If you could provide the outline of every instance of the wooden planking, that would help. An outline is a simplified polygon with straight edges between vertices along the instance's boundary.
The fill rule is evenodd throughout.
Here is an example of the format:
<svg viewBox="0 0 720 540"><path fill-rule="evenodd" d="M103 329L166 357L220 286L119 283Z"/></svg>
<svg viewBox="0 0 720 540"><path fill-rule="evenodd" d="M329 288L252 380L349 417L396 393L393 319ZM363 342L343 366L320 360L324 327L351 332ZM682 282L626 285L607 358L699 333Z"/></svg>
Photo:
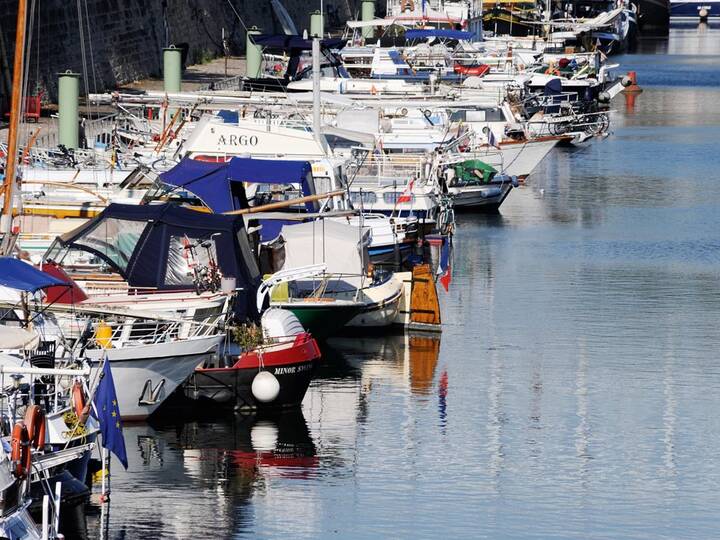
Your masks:
<svg viewBox="0 0 720 540"><path fill-rule="evenodd" d="M411 323L416 323L440 325L441 323L440 309L435 282L433 278L431 265L425 264L413 267L413 275L410 308L411 311L410 318Z"/></svg>

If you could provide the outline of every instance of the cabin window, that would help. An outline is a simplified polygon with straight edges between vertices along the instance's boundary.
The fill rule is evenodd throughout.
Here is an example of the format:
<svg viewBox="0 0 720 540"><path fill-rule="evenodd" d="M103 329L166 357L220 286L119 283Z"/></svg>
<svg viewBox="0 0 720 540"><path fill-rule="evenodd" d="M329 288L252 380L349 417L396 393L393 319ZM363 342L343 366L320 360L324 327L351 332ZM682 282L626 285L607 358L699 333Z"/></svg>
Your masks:
<svg viewBox="0 0 720 540"><path fill-rule="evenodd" d="M77 247L89 249L112 263L122 271L126 269L130 258L141 235L147 223L141 221L133 221L110 218L102 221L92 230L86 233L74 242Z"/></svg>
<svg viewBox="0 0 720 540"><path fill-rule="evenodd" d="M165 286L186 286L193 285L197 276L210 272L212 266L217 263L216 245L214 239L191 238L186 235L174 235L170 238L164 282Z"/></svg>
<svg viewBox="0 0 720 540"><path fill-rule="evenodd" d="M498 108L492 109L485 109L485 121L490 122L505 122L505 117L502 109Z"/></svg>
<svg viewBox="0 0 720 540"><path fill-rule="evenodd" d="M10 308L0 308L0 320L4 323L12 322L17 323L21 322L14 309Z"/></svg>
<svg viewBox="0 0 720 540"><path fill-rule="evenodd" d="M415 203L415 195L401 192L387 192L383 194L383 199L386 204L397 204L400 197L403 196L410 199L402 202Z"/></svg>
<svg viewBox="0 0 720 540"><path fill-rule="evenodd" d="M369 191L363 191L361 192L351 192L350 197L351 201L354 206L367 205L371 205L377 202L377 197L376 193Z"/></svg>

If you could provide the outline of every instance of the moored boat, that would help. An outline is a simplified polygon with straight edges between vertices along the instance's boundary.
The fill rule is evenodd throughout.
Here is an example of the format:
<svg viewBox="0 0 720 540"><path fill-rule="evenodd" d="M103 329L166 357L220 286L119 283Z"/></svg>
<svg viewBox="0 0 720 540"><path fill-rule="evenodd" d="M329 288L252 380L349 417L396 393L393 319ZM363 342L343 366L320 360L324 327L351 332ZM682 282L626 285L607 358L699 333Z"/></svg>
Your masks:
<svg viewBox="0 0 720 540"><path fill-rule="evenodd" d="M304 332L297 335L289 341L264 345L240 354L233 366L223 367L210 365L197 368L184 388L185 396L195 400L211 400L217 404L234 406L236 410L247 412L259 410L293 407L300 404L311 381L315 365L320 357L320 349L310 334ZM257 389L258 385L268 384L274 386L273 377L277 384L277 393L272 392L267 396Z"/></svg>

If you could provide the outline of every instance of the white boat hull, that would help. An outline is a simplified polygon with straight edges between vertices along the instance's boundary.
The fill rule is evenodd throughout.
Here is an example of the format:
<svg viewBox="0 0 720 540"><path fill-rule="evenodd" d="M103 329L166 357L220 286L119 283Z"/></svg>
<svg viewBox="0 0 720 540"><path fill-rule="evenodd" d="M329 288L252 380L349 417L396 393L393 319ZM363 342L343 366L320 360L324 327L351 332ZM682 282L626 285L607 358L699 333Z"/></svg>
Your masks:
<svg viewBox="0 0 720 540"><path fill-rule="evenodd" d="M526 142L501 143L500 151L492 147L484 158L481 152L477 157L505 174L523 179L528 177L557 144L562 139L559 137L549 137L543 140L534 140Z"/></svg>
<svg viewBox="0 0 720 540"><path fill-rule="evenodd" d="M499 207L512 189L513 185L509 182L501 186L490 185L484 186L476 186L460 188L450 188L450 193L453 198L453 206L456 208L483 208L494 209Z"/></svg>
<svg viewBox="0 0 720 540"><path fill-rule="evenodd" d="M99 367L102 356L106 353L110 361L122 419L127 420L143 420L152 415L177 387L188 379L195 369L215 353L224 336L216 335L164 343L144 345L115 349L86 351L88 356L92 361L95 367ZM142 399L148 380L152 389L160 389L152 400ZM149 397L146 392L145 398Z"/></svg>
<svg viewBox="0 0 720 540"><path fill-rule="evenodd" d="M362 311L347 323L347 327L384 327L392 325L398 314L403 291L403 282L395 276L394 276L385 283L376 287L372 287L363 289L363 295L370 301Z"/></svg>

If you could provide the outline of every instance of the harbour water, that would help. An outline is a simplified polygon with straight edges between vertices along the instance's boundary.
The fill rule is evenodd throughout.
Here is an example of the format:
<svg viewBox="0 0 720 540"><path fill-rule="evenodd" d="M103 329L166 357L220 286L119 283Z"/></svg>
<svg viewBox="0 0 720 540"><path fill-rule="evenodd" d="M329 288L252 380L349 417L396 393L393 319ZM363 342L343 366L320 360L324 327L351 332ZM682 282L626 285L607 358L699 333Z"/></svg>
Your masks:
<svg viewBox="0 0 720 540"><path fill-rule="evenodd" d="M715 455L720 444L720 370L717 366L720 320L720 161L720 28L672 29L670 39L644 40L638 53L617 58L622 70L636 70L644 92L627 109L622 95L616 99L612 135L585 148L555 151L524 187L514 191L497 216L459 215L450 291L442 294L444 329L439 347L428 341L409 343L405 337L332 340L300 412L270 419L209 418L179 424L170 421L125 427L130 466L126 473L114 462L108 538L635 538L714 538L718 529L720 474ZM89 537L100 538L99 516L89 516Z"/></svg>

